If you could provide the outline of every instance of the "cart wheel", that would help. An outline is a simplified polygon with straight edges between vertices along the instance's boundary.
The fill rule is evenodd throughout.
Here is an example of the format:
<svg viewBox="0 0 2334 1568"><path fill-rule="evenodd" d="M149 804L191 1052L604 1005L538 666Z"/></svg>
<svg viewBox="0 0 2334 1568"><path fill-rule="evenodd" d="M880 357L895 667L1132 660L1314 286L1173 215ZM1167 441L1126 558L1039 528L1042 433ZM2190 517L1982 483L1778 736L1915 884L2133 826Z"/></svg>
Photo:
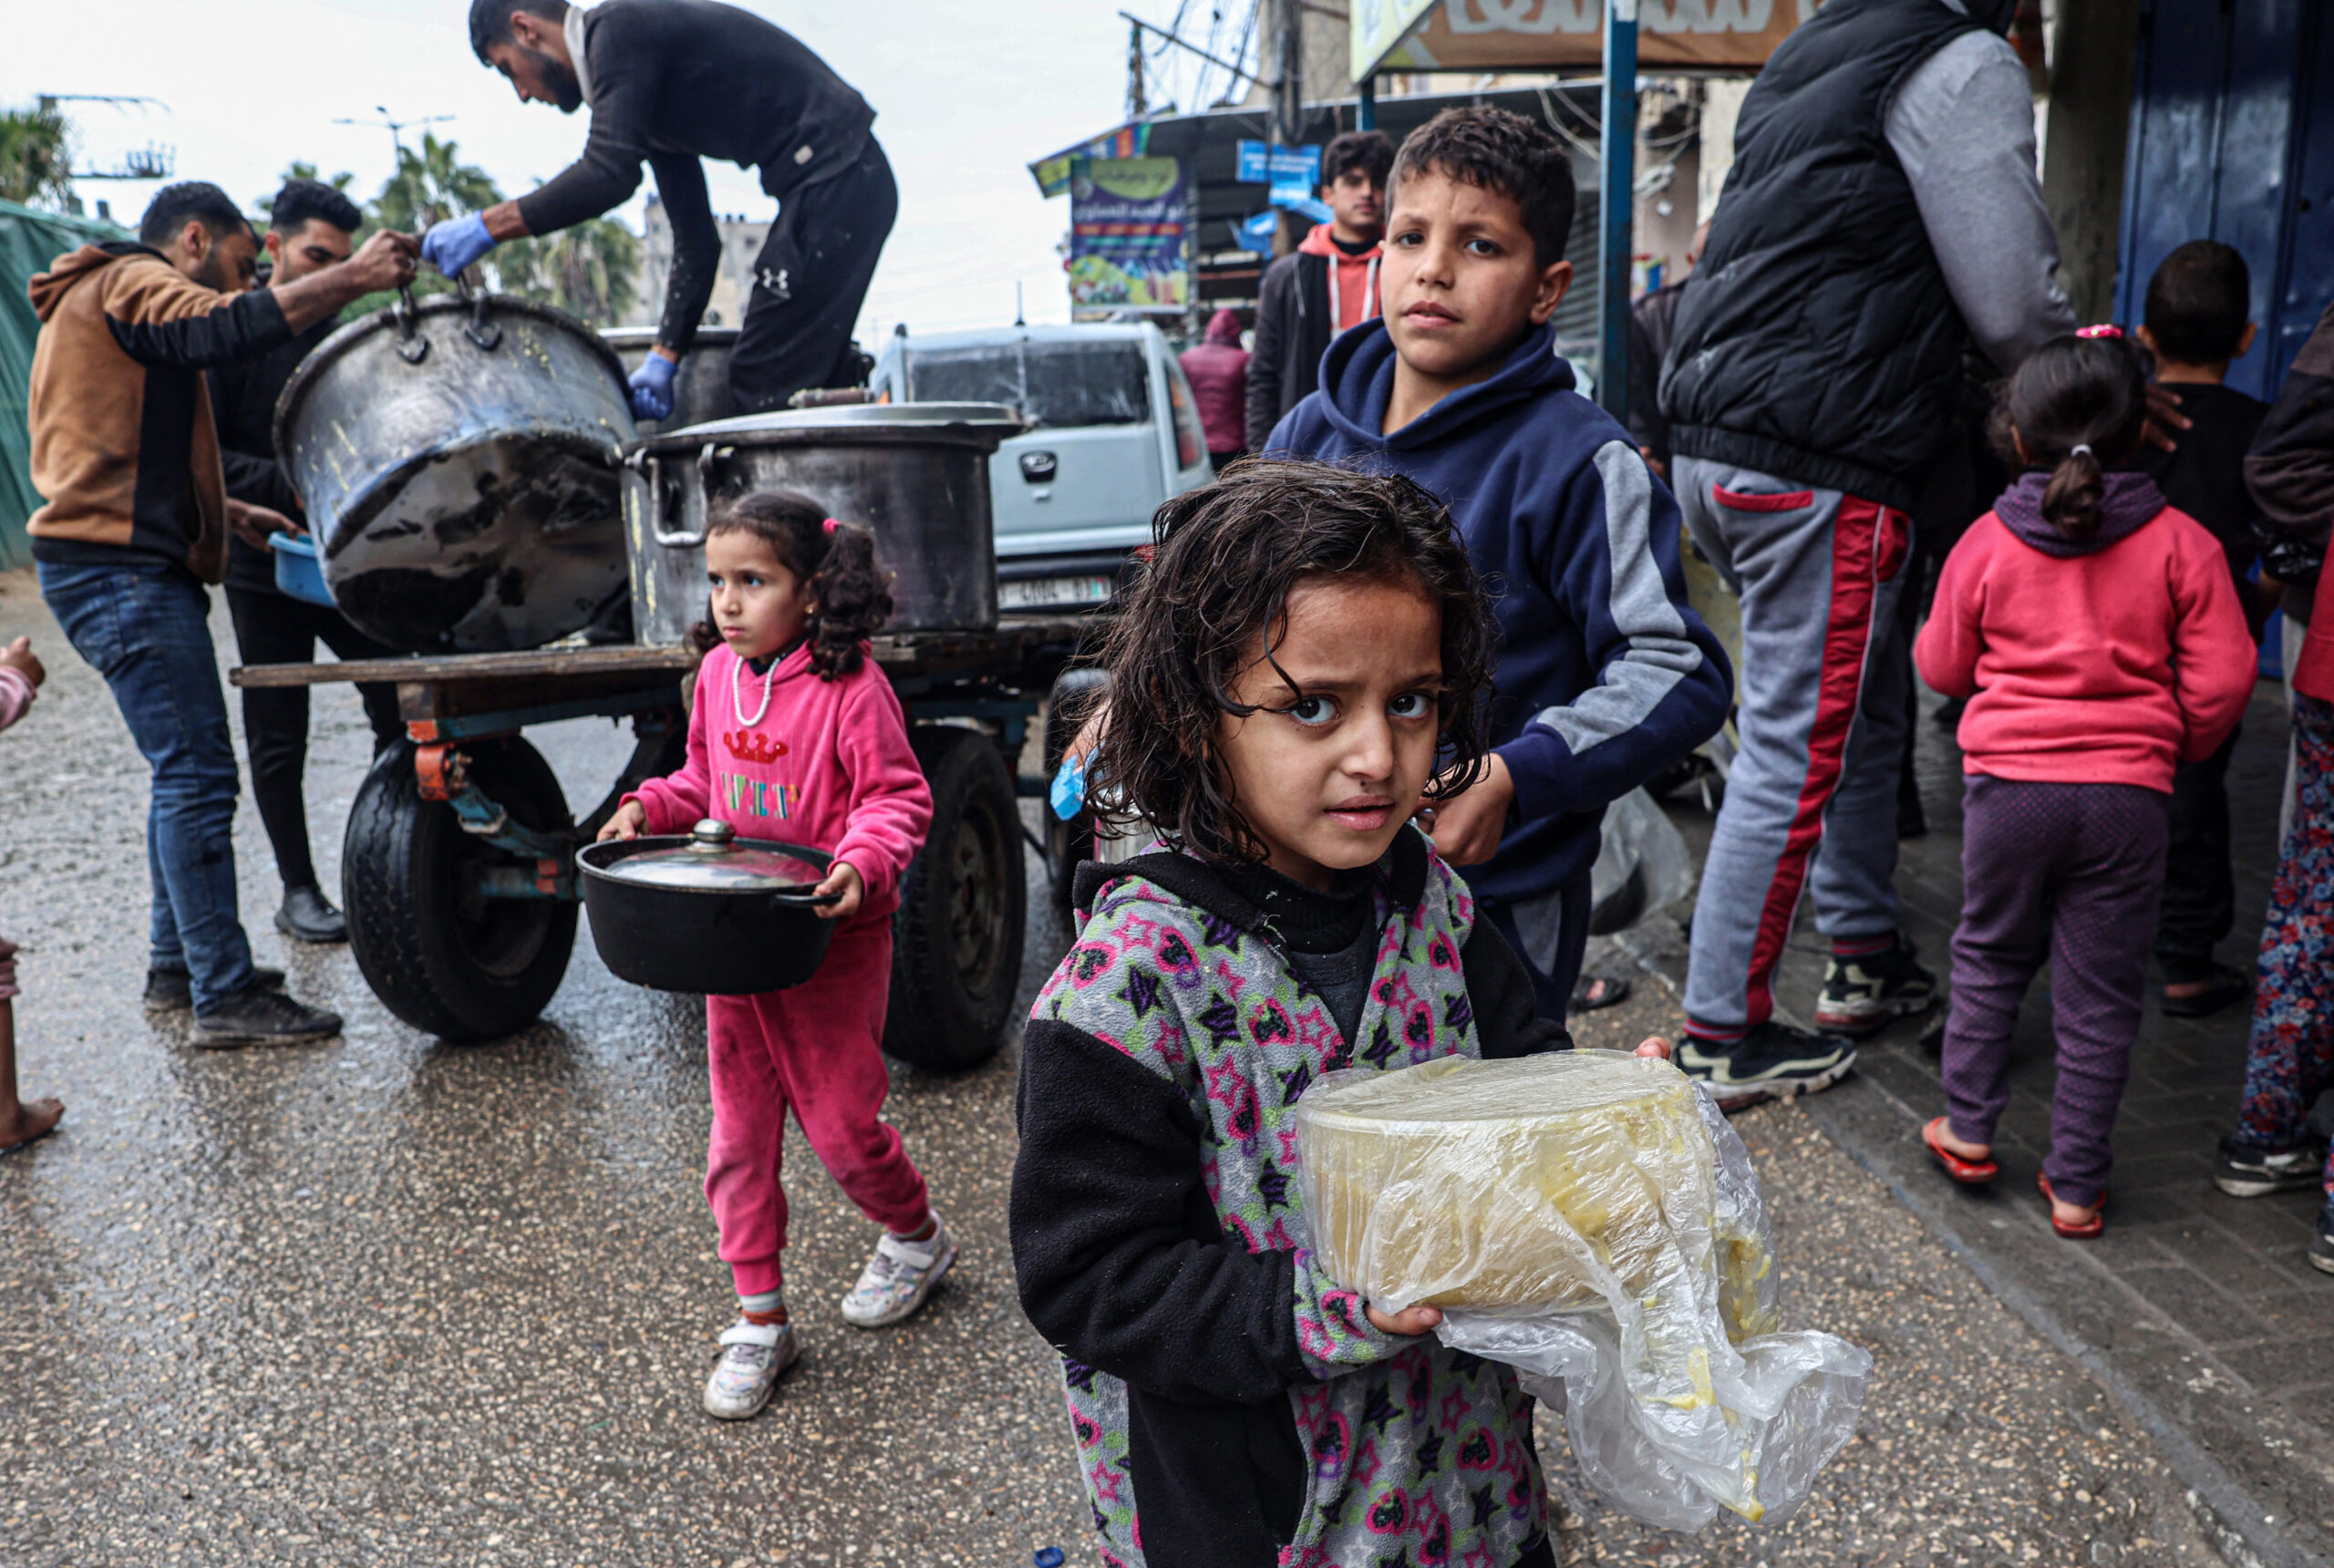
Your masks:
<svg viewBox="0 0 2334 1568"><path fill-rule="evenodd" d="M559 985L569 963L579 905L564 900L488 898L461 891L463 867L522 863L461 830L450 806L420 798L412 742L401 740L377 758L353 805L345 838L343 900L354 957L371 989L395 1016L416 1027L455 1040L474 1040L511 1034L537 1017ZM467 745L470 779L521 824L550 832L572 830L572 819L555 777L535 748L511 737Z"/></svg>
<svg viewBox="0 0 2334 1568"><path fill-rule="evenodd" d="M1019 811L1013 782L995 744L981 733L950 725L912 727L911 741L931 788L935 810L927 841L903 878L884 1050L914 1066L945 1068L970 1067L985 1060L997 1050L1017 990L1025 935L1026 898Z"/></svg>

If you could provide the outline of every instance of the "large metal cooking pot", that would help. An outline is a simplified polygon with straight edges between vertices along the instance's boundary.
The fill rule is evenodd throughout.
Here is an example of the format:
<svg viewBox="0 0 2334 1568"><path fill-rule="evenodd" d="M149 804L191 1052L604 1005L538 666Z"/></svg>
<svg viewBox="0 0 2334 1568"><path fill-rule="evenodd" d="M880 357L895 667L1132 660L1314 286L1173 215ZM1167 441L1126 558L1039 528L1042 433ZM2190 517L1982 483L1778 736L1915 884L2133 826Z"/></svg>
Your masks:
<svg viewBox="0 0 2334 1568"><path fill-rule="evenodd" d="M891 631L985 630L997 624L997 592L987 459L1001 442L1028 428L1013 409L997 404L912 403L836 407L749 416L667 433L643 441L627 458L625 493L635 634L644 645L676 645L705 613L707 599L703 547L707 519L720 507L753 491L789 488L818 500L838 519L867 526L874 532L879 565L893 574Z"/></svg>
<svg viewBox="0 0 2334 1568"><path fill-rule="evenodd" d="M275 409L275 442L324 552L324 574L340 608L359 628L395 646L417 652L494 651L537 646L580 629L625 594L625 571L619 479L623 446L637 438L617 356L591 332L562 311L506 296L444 296L397 304L338 329L301 363Z"/></svg>
<svg viewBox="0 0 2334 1568"><path fill-rule="evenodd" d="M674 413L662 421L639 421L638 428L643 437L734 417L738 411L729 386L729 366L738 335L738 328L700 326L678 364L674 389ZM599 335L617 355L627 376L640 366L656 338L657 329L653 327L603 328Z"/></svg>
<svg viewBox="0 0 2334 1568"><path fill-rule="evenodd" d="M811 976L824 960L834 923L818 917L818 906L837 902L837 895L817 896L814 890L832 864L826 851L780 842L737 839L732 824L710 819L698 822L690 834L596 842L577 851L584 897L595 944L611 970L626 981L657 989L715 995L751 995L798 985Z"/></svg>

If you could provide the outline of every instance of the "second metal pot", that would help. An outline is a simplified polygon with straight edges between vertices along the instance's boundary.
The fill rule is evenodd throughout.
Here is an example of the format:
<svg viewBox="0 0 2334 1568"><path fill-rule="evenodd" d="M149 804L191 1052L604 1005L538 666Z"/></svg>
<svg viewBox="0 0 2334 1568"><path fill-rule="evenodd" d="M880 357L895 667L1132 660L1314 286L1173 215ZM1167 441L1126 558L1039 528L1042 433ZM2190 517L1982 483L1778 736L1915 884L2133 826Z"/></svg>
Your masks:
<svg viewBox="0 0 2334 1568"><path fill-rule="evenodd" d="M636 636L646 645L677 645L707 608L703 544L707 521L722 506L751 491L784 489L807 493L835 517L873 530L880 567L892 575L893 611L887 631L992 630L998 610L987 461L1001 441L1028 428L1018 415L1004 405L963 403L838 406L750 416L660 435L638 444L626 459L625 510Z"/></svg>
<svg viewBox="0 0 2334 1568"><path fill-rule="evenodd" d="M670 418L656 421L638 421L641 435L649 436L728 418L738 412L729 382L729 367L739 330L734 327L699 326L689 348L679 359L674 388L674 408ZM627 375L637 369L657 337L656 327L603 328L599 336L617 354Z"/></svg>

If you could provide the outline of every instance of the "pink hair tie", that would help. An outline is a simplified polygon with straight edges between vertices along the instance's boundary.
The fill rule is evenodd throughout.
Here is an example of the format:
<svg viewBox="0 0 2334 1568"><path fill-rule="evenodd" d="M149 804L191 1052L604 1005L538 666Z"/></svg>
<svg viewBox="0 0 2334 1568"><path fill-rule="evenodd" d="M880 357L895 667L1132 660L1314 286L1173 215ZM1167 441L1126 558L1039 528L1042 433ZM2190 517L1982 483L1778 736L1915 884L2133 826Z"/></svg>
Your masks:
<svg viewBox="0 0 2334 1568"><path fill-rule="evenodd" d="M823 528L825 534L831 535L837 531L839 524L838 520L831 517L824 520Z"/></svg>
<svg viewBox="0 0 2334 1568"><path fill-rule="evenodd" d="M2075 334L2078 337L2088 339L2120 338L2124 335L2122 328L2112 324L2103 323L2080 327Z"/></svg>

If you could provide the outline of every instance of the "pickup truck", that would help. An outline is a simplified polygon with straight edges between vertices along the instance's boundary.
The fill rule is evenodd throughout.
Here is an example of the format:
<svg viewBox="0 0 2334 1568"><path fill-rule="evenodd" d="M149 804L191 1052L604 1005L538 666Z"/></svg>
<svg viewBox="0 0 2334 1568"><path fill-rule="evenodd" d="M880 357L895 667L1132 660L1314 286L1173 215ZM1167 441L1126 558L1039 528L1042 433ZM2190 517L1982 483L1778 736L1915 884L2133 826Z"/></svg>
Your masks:
<svg viewBox="0 0 2334 1568"><path fill-rule="evenodd" d="M989 461L1001 609L1081 610L1109 598L1128 551L1150 541L1152 512L1167 499L1210 481L1213 474L1190 387L1162 333L1145 323L1013 327L911 336L903 326L887 344L870 379L871 394L884 401L974 401L1008 404L1036 422L1029 433L1006 442Z"/></svg>

